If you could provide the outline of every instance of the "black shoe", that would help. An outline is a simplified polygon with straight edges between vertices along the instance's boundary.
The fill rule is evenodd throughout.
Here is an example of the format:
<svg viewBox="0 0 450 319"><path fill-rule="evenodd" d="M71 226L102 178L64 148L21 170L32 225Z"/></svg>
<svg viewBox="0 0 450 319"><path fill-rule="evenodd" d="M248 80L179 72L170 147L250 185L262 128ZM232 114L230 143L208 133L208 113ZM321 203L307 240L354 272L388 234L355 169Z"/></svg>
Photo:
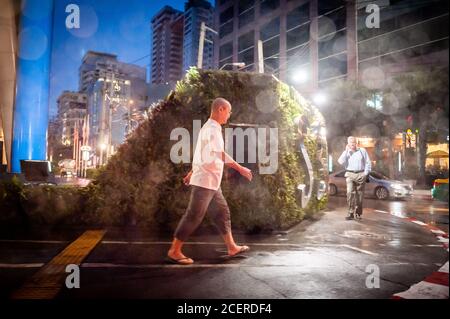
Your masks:
<svg viewBox="0 0 450 319"><path fill-rule="evenodd" d="M353 220L354 219L354 215L352 214L349 215L344 219L349 220Z"/></svg>
<svg viewBox="0 0 450 319"><path fill-rule="evenodd" d="M361 214L356 214L355 217L356 220L362 220L362 218Z"/></svg>

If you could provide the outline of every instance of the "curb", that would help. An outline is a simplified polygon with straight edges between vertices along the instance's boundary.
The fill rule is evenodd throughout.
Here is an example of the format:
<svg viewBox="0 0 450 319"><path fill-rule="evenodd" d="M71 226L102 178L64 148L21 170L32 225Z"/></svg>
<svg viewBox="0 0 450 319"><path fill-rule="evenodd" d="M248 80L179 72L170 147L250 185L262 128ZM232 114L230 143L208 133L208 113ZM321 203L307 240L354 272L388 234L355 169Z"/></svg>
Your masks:
<svg viewBox="0 0 450 319"><path fill-rule="evenodd" d="M418 283L413 285L408 289L402 292L396 293L390 299L449 299L449 261L447 261L438 271L434 272ZM399 216L389 212L378 210L373 210L376 212L389 214L402 219L416 224L425 228L434 234L439 243L441 243L444 248L448 253L449 250L449 240L448 233L445 232L436 227L420 221L414 218Z"/></svg>
<svg viewBox="0 0 450 319"><path fill-rule="evenodd" d="M422 281L418 283L411 286L408 290L398 293L394 294L391 299L449 299L449 262L447 261L438 271L434 272L429 276Z"/></svg>
<svg viewBox="0 0 450 319"><path fill-rule="evenodd" d="M392 299L449 299L449 262L447 261L439 270L426 277L423 281L413 285L407 290L393 295ZM419 225L427 229L435 235L437 240L439 241L447 252L449 251L449 241L448 234L434 226L422 222L414 218L402 218Z"/></svg>

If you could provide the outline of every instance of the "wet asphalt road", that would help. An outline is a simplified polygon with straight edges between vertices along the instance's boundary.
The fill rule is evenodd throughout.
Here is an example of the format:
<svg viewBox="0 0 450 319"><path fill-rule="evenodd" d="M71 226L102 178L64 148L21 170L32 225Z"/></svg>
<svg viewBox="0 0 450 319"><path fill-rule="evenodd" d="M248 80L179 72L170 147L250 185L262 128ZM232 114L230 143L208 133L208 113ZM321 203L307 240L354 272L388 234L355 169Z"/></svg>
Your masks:
<svg viewBox="0 0 450 319"><path fill-rule="evenodd" d="M431 223L448 233L448 203L416 199L407 201L381 201L366 199L363 221L344 221L346 210L344 197L332 197L327 211L320 214L313 220L305 221L286 232L268 235L254 235L236 234L237 242L249 244L252 250L240 258L227 259L219 236L214 234L194 236L186 246L185 253L196 261L192 266L169 265L163 261L170 242L170 235L157 237L137 230L109 230L101 242L83 262L80 272L80 289L69 289L63 287L57 298L61 299L84 298L152 298L162 299L183 298L268 298L272 299L313 298L389 298L395 293L405 290L437 269L448 260L448 253L430 232L420 226L381 211L403 214ZM7 297L84 231L72 229L61 232L40 231L33 234L26 234L2 232L0 243L0 299ZM366 286L368 271L374 267L380 270L380 288L370 288Z"/></svg>
<svg viewBox="0 0 450 319"><path fill-rule="evenodd" d="M419 220L439 228L448 233L449 219L449 208L448 202L445 202L431 199L431 196L427 196L426 199L414 198L395 200L379 200L371 198L364 199L364 207L370 209L378 210L392 213L398 216L411 217ZM328 208L331 209L335 209L341 207L345 207L346 203L345 195L339 195L331 198Z"/></svg>

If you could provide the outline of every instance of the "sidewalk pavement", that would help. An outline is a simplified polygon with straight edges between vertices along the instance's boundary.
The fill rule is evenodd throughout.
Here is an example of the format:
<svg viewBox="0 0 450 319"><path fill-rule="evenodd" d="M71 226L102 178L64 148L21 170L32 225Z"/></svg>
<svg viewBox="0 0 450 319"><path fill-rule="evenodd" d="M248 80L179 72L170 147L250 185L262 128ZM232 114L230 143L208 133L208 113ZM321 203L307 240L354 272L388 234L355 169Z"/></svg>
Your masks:
<svg viewBox="0 0 450 319"><path fill-rule="evenodd" d="M414 189L412 194L413 198L415 198L427 200L433 200L432 196L431 195L431 189Z"/></svg>

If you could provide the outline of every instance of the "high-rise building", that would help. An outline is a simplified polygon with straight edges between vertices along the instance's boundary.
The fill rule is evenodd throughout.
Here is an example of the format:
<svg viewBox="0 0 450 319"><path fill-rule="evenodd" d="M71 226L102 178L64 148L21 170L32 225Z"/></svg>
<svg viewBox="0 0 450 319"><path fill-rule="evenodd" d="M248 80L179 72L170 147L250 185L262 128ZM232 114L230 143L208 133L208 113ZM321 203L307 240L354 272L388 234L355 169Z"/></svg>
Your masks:
<svg viewBox="0 0 450 319"><path fill-rule="evenodd" d="M151 19L152 31L152 39L151 84L159 84L178 81L182 77L183 55L183 40L184 18L184 13L169 6L165 6Z"/></svg>
<svg viewBox="0 0 450 319"><path fill-rule="evenodd" d="M117 56L112 54L92 51L88 51L83 58L82 63L79 69L79 92L88 92L93 89L94 86L98 79L103 78L103 79L110 78L134 80L137 82L145 81L146 77L146 69L135 65L118 61Z"/></svg>
<svg viewBox="0 0 450 319"><path fill-rule="evenodd" d="M84 56L80 71L79 90L86 94L87 98L89 121L89 144L101 158L101 163L105 162L106 158L113 154L115 149L124 141L127 134L131 128L131 114L137 110L145 108L147 99L146 69L138 66L118 61L116 55L90 51Z"/></svg>
<svg viewBox="0 0 450 319"><path fill-rule="evenodd" d="M214 23L214 9L209 1L203 0L190 0L185 3L184 12L179 11L169 6L164 6L152 19L152 43L151 76L151 84L160 85L158 84L172 85L177 81L181 79L184 73L192 66L197 66L198 62L200 33L202 21L208 27L213 29ZM214 68L214 47L213 34L208 30L205 35L202 63L202 69L208 69Z"/></svg>
<svg viewBox="0 0 450 319"><path fill-rule="evenodd" d="M214 9L208 1L202 0L190 0L185 3L184 20L183 54L183 70L184 72L192 66L197 66L200 32L201 23L204 22L206 26L213 28L214 24ZM205 32L205 37L203 54L202 69L211 69L214 67L213 54L214 47L213 46L213 35L209 32Z"/></svg>
<svg viewBox="0 0 450 319"><path fill-rule="evenodd" d="M360 79L364 69L373 66L380 68L387 78L394 73L410 71L419 65L448 65L448 0L402 0L378 1L308 0L216 0L215 23L219 32L218 43L215 47L215 62L219 68L228 63L245 62L244 71L259 71L259 61L263 60L264 72L275 74L283 81L296 85L301 92L308 94L339 79ZM378 27L368 22L375 10L379 10L380 23ZM263 56L259 59L258 40L262 41ZM294 77L303 80L303 84L296 84ZM375 9L366 10L370 3Z"/></svg>
<svg viewBox="0 0 450 319"><path fill-rule="evenodd" d="M371 67L376 67L389 74L396 74L410 71L419 65L429 67L435 65L448 66L449 60L448 50L449 46L449 2L445 0L430 0L426 1L412 0L392 0L387 4L380 5L380 15L379 28L369 28L367 19L369 15L366 11L367 3L359 1L356 14L357 18L358 69L360 73Z"/></svg>
<svg viewBox="0 0 450 319"><path fill-rule="evenodd" d="M77 129L81 131L84 120L87 114L87 95L83 93L64 91L57 100L58 110L58 114L57 118L60 125L59 128L60 143L67 146L74 144L74 135Z"/></svg>

